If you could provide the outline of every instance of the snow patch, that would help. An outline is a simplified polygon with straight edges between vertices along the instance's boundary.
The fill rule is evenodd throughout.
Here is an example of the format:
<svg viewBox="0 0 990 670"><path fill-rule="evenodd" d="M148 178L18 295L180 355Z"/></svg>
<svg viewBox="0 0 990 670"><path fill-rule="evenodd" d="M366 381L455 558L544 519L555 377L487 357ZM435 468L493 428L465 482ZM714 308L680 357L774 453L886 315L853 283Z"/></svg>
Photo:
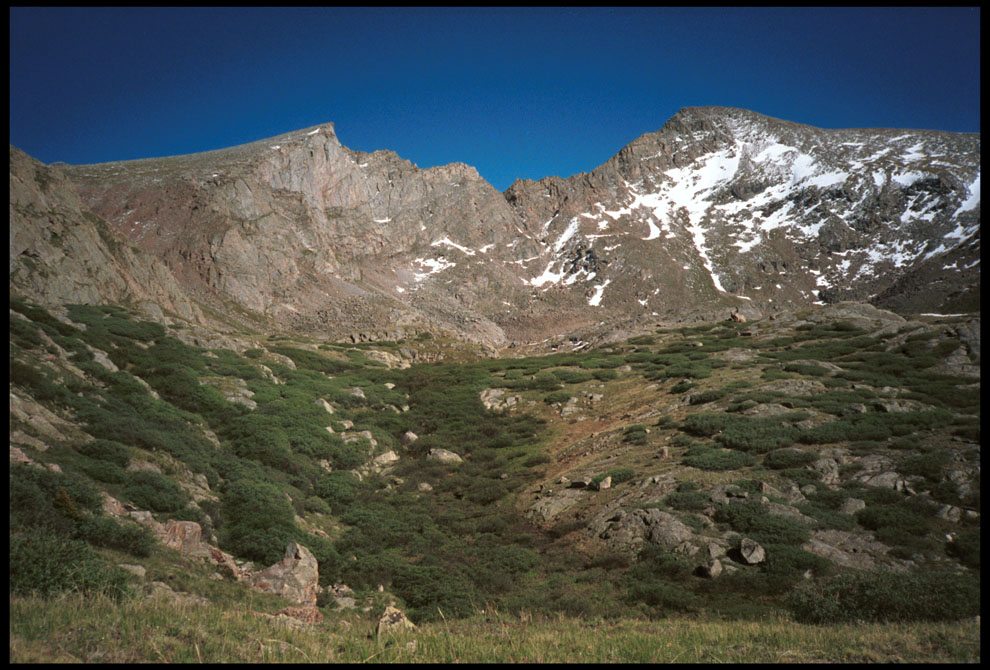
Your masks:
<svg viewBox="0 0 990 670"><path fill-rule="evenodd" d="M595 293L589 298L588 302L589 306L593 306L596 307L600 305L603 293L605 288L611 281L610 279L601 284L595 287Z"/></svg>
<svg viewBox="0 0 990 670"><path fill-rule="evenodd" d="M465 247L454 242L445 237L432 243L431 246L445 245L459 250L467 255L471 256L475 255L476 251Z"/></svg>
<svg viewBox="0 0 990 670"><path fill-rule="evenodd" d="M414 277L415 281L419 282L432 275L450 268L456 267L456 264L443 258L433 259L428 259L418 258L413 261L425 267L430 268L428 272L418 273L414 273Z"/></svg>

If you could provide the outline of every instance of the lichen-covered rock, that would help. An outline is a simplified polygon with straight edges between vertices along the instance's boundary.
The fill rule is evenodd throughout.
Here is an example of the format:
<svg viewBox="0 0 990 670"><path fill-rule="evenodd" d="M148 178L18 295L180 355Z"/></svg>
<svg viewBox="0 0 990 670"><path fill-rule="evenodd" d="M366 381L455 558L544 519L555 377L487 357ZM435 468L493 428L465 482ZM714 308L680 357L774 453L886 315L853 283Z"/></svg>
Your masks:
<svg viewBox="0 0 990 670"><path fill-rule="evenodd" d="M766 554L765 550L760 544L749 538L744 537L740 542L739 551L744 563L748 565L756 565L763 562L766 558Z"/></svg>
<svg viewBox="0 0 990 670"><path fill-rule="evenodd" d="M448 450L440 448L432 448L427 455L427 460L448 465L456 465L462 463L463 459L457 454Z"/></svg>
<svg viewBox="0 0 990 670"><path fill-rule="evenodd" d="M252 574L251 581L254 587L264 591L277 594L297 603L315 605L318 592L318 567L317 560L307 548L294 542L290 542L287 547L285 557L276 564Z"/></svg>
<svg viewBox="0 0 990 670"><path fill-rule="evenodd" d="M416 627L406 616L402 611L390 604L386 608L377 625L376 633L379 638L408 630L414 630Z"/></svg>

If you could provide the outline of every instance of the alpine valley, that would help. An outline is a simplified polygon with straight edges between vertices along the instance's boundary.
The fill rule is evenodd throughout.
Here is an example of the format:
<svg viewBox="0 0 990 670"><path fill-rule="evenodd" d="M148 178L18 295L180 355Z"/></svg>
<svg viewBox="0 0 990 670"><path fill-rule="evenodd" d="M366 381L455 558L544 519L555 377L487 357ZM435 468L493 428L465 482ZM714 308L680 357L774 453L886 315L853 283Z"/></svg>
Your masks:
<svg viewBox="0 0 990 670"><path fill-rule="evenodd" d="M227 149L189 155L90 165L43 164L10 146L10 597L11 661L570 661L979 661L980 495L980 135L891 129L820 129L729 107L685 108L587 174L516 181L502 194L462 162L422 169L390 151L362 152L345 148L330 123ZM654 622L669 626L661 644Z"/></svg>

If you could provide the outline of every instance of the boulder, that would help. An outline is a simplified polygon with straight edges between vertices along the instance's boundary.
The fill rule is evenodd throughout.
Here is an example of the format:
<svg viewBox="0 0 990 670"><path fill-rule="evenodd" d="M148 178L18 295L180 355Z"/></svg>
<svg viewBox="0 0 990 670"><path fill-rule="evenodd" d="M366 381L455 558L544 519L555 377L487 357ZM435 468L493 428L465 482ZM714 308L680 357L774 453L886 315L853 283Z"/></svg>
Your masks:
<svg viewBox="0 0 990 670"><path fill-rule="evenodd" d="M457 454L448 450L439 448L432 448L427 455L427 460L444 464L453 465L459 464L463 462L463 459Z"/></svg>
<svg viewBox="0 0 990 670"><path fill-rule="evenodd" d="M202 542L202 530L200 524L190 521L178 521L169 519L165 525L162 540L163 544L184 554L197 555L209 555L209 550Z"/></svg>
<svg viewBox="0 0 990 670"><path fill-rule="evenodd" d="M698 569L699 574L704 577L714 579L721 575L723 571L723 567L721 561L714 558L710 558L703 563Z"/></svg>
<svg viewBox="0 0 990 670"><path fill-rule="evenodd" d="M375 457L372 461L373 466L381 468L391 465L399 461L400 459L399 455L394 451L390 450Z"/></svg>
<svg viewBox="0 0 990 670"><path fill-rule="evenodd" d="M260 590L280 595L291 601L302 604L315 605L318 591L318 566L316 558L307 548L294 542L290 542L287 547L285 557L279 562L251 575L251 580L254 587Z"/></svg>
<svg viewBox="0 0 990 670"><path fill-rule="evenodd" d="M952 522L958 522L962 517L962 510L958 507L944 503L936 514L937 517L944 520Z"/></svg>
<svg viewBox="0 0 990 670"><path fill-rule="evenodd" d="M855 498L847 498L838 509L839 514L853 515L858 511L866 507L865 501Z"/></svg>
<svg viewBox="0 0 990 670"><path fill-rule="evenodd" d="M332 405L326 400L322 398L318 398L316 401L317 405L324 408L329 414L334 414L335 411Z"/></svg>
<svg viewBox="0 0 990 670"><path fill-rule="evenodd" d="M584 491L575 489L564 489L553 495L549 495L541 498L532 505L527 515L531 518L535 518L540 521L547 522L551 521L564 511L576 503L587 494Z"/></svg>
<svg viewBox="0 0 990 670"><path fill-rule="evenodd" d="M885 555L890 548L866 536L852 532L830 529L813 531L811 539L807 542L801 545L801 549L825 558L841 566L859 569L868 569L877 565L873 557Z"/></svg>
<svg viewBox="0 0 990 670"><path fill-rule="evenodd" d="M839 481L839 466L835 459L829 458L822 458L811 463L811 469L822 474L821 482L825 485L831 487L838 485Z"/></svg>
<svg viewBox="0 0 990 670"><path fill-rule="evenodd" d="M400 444L403 446L407 446L412 443L419 439L419 436L415 433L411 431L407 431L400 437Z"/></svg>
<svg viewBox="0 0 990 670"><path fill-rule="evenodd" d="M126 571L140 578L144 578L146 574L146 568L143 566L134 564L118 563L117 566Z"/></svg>
<svg viewBox="0 0 990 670"><path fill-rule="evenodd" d="M376 631L378 638L408 630L414 630L416 627L405 615L402 611L390 604L386 608L378 623Z"/></svg>
<svg viewBox="0 0 990 670"><path fill-rule="evenodd" d="M341 437L344 443L346 444L358 441L363 439L368 441L372 448L377 447L378 443L374 438L370 430L363 430L365 431L349 432L342 432ZM349 427L354 427L352 423Z"/></svg>
<svg viewBox="0 0 990 670"><path fill-rule="evenodd" d="M480 400L487 409L494 411L503 411L517 404L520 400L520 396L506 396L504 390L491 388L480 391Z"/></svg>
<svg viewBox="0 0 990 670"><path fill-rule="evenodd" d="M745 537L741 539L739 550L744 563L748 565L755 565L764 561L766 557L765 551L763 547L753 540Z"/></svg>
<svg viewBox="0 0 990 670"><path fill-rule="evenodd" d="M605 490L611 488L612 480L611 476L607 476L598 482L597 489L601 491L601 490Z"/></svg>
<svg viewBox="0 0 990 670"><path fill-rule="evenodd" d="M283 615L308 624L320 624L323 620L323 615L315 605L306 605L302 606L289 606L276 613L276 615Z"/></svg>

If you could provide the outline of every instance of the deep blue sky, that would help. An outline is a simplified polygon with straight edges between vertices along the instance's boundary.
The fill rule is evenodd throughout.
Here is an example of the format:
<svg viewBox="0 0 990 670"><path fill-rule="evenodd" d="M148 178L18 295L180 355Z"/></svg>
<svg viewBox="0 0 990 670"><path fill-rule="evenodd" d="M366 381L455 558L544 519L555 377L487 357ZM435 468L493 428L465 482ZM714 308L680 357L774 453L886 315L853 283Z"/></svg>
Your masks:
<svg viewBox="0 0 990 670"><path fill-rule="evenodd" d="M502 191L516 178L565 177L597 167L642 133L655 131L682 106L729 105L820 127L885 127L979 132L979 8L841 8L441 9L403 8L175 9L11 8L10 13L10 142L43 162L89 163L196 152L241 144L332 120L343 145L361 150L391 149L422 167L460 161L471 165Z"/></svg>

